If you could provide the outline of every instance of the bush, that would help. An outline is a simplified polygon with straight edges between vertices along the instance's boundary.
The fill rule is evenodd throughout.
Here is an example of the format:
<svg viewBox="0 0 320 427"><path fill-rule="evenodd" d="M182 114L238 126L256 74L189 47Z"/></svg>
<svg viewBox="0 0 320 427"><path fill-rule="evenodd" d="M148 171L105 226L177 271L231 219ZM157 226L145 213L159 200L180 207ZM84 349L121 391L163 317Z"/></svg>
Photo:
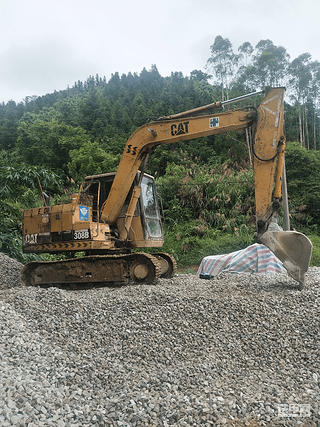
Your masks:
<svg viewBox="0 0 320 427"><path fill-rule="evenodd" d="M243 225L240 229L233 233L220 230L215 228L205 227L200 220L177 225L171 228L165 235L165 242L162 251L171 253L176 259L179 267L183 267L200 263L205 256L228 253L245 248L254 242L254 230Z"/></svg>
<svg viewBox="0 0 320 427"><path fill-rule="evenodd" d="M308 150L300 146L299 142L293 142L288 144L286 151L286 162L288 193L290 200L290 210L292 227L299 229L303 227L311 227L320 226L320 209L319 205L320 195L320 151Z"/></svg>
<svg viewBox="0 0 320 427"><path fill-rule="evenodd" d="M223 230L236 231L243 224L249 226L254 223L254 209L255 211L253 170L241 170L237 172L229 169L226 165L205 166L193 164L189 166L169 164L165 176L158 179L157 184L162 201L166 220L170 226L183 222L195 220L200 220L205 226L217 228Z"/></svg>

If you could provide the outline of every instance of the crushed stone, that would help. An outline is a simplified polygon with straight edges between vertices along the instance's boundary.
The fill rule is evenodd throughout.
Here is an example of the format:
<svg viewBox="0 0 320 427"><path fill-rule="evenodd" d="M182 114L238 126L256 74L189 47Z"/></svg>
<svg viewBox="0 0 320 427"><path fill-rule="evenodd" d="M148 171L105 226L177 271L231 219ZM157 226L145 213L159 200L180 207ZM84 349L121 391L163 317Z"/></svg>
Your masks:
<svg viewBox="0 0 320 427"><path fill-rule="evenodd" d="M154 286L136 285L70 291L56 288L24 287L19 283L20 263L0 253L0 426L24 426L28 427L155 426L319 426L320 414L320 325L319 318L320 296L320 268L310 268L306 275L306 286L302 292L298 291L294 280L285 274L222 274L209 280L202 280L192 274L179 274L170 279L160 279Z"/></svg>

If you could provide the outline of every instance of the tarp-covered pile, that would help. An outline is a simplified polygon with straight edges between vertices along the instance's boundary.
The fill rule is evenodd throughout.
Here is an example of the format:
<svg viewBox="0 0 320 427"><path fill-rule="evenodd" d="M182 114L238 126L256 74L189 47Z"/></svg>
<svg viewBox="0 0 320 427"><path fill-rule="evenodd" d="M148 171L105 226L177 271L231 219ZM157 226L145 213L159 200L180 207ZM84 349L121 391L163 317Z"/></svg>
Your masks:
<svg viewBox="0 0 320 427"><path fill-rule="evenodd" d="M241 273L282 273L286 272L281 261L277 259L273 253L265 246L261 244L253 244L245 249L234 252L228 254L212 256L208 256L203 259L200 265L197 273L200 277L204 275L207 276L215 276L222 272Z"/></svg>

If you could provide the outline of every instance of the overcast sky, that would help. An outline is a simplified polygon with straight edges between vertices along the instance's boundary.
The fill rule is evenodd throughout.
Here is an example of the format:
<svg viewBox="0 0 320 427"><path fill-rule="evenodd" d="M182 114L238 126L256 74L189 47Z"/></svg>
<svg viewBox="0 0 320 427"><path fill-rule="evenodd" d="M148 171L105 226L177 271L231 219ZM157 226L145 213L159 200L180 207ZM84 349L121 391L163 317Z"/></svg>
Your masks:
<svg viewBox="0 0 320 427"><path fill-rule="evenodd" d="M140 72L145 67L148 71L154 63L162 76L168 76L173 71L180 71L187 77L193 69L204 70L205 64L210 55L210 48L217 34L229 39L236 51L241 44L248 41L254 46L261 40L270 39L276 46L284 46L292 59L308 51L314 60L320 60L320 0L126 0L0 0L0 102L6 102L11 99L20 103L26 96L41 95L70 87L78 80L84 81L91 75L106 76L108 81L112 73Z"/></svg>

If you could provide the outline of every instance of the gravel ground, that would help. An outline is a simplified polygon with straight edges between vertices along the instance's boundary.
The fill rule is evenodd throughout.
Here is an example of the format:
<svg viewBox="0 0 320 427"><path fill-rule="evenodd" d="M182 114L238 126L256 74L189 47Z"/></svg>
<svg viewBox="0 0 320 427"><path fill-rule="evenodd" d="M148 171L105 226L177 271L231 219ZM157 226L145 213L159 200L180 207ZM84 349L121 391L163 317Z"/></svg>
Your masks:
<svg viewBox="0 0 320 427"><path fill-rule="evenodd" d="M153 286L112 287L72 291L53 288L28 288L20 286L19 273L22 265L0 253L0 426L37 426L80 427L103 426L252 426L320 426L320 349L319 336L320 268L309 268L305 290L297 292L295 282L286 275L238 274L223 274L211 280L202 280L191 274L181 274L171 279L161 279Z"/></svg>

